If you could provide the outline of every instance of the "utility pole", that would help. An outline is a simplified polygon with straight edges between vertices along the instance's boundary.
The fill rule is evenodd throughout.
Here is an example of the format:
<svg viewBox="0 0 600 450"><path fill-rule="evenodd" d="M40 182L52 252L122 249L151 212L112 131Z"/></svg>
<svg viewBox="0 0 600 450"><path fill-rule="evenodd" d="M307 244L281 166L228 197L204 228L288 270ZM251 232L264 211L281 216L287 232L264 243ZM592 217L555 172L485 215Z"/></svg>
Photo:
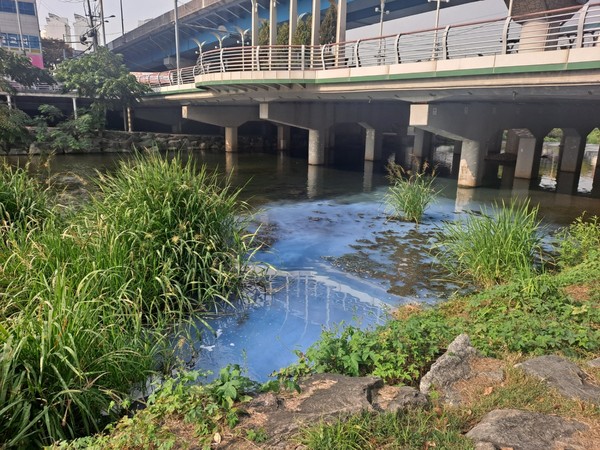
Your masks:
<svg viewBox="0 0 600 450"><path fill-rule="evenodd" d="M105 20L104 11L103 0L99 0L100 12L100 16L102 32L102 38L103 46L106 46L106 39Z"/></svg>
<svg viewBox="0 0 600 450"><path fill-rule="evenodd" d="M123 6L123 0L120 0L120 9L121 19L122 37L125 33L124 23Z"/></svg>
<svg viewBox="0 0 600 450"><path fill-rule="evenodd" d="M91 34L94 52L97 51L98 46L98 42L97 33L94 17L94 15L91 8L90 1L91 0L87 0L88 12L90 30L88 32L88 36Z"/></svg>
<svg viewBox="0 0 600 450"><path fill-rule="evenodd" d="M175 46L176 58L177 80L177 84L180 85L180 65L179 42L179 31L178 8L178 1L174 0L174 8L175 30Z"/></svg>

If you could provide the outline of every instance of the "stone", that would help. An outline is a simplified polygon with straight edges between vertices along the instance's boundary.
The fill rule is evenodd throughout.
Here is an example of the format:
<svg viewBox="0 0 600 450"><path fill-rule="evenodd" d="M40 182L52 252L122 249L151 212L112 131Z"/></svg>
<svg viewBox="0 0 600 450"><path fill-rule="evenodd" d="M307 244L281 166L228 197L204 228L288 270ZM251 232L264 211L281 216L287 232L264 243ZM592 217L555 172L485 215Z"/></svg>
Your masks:
<svg viewBox="0 0 600 450"><path fill-rule="evenodd" d="M589 402L600 405L600 388L589 381L589 377L574 363L566 359L556 355L547 355L528 360L515 366L520 368L527 373L542 380L550 386L556 389L563 395L571 399L583 400Z"/></svg>
<svg viewBox="0 0 600 450"><path fill-rule="evenodd" d="M477 449L493 449L511 448L515 450L545 450L559 448L575 448L569 445L569 440L575 433L588 430L588 426L575 420L569 420L556 416L510 409L492 411L483 417L482 421L469 431L466 436L475 441Z"/></svg>
<svg viewBox="0 0 600 450"><path fill-rule="evenodd" d="M360 412L364 410L371 411L375 410L371 402L377 390L383 386L382 380L374 377L350 377L334 374L319 374L311 377L301 384L301 393L276 395L272 393L261 394L252 400L246 407L246 414L242 421L235 430L243 430L231 436L222 443L219 448L238 450L244 448L243 429L262 428L267 431L269 440L260 447L266 449L282 449L289 448L290 442L289 438L302 428L323 421L333 420L339 417Z"/></svg>
<svg viewBox="0 0 600 450"><path fill-rule="evenodd" d="M414 387L404 386L398 387L394 386L385 386L378 390L374 396L372 404L378 410L388 412L396 412L419 408L425 408L429 406L429 398Z"/></svg>
<svg viewBox="0 0 600 450"><path fill-rule="evenodd" d="M447 351L432 365L430 370L423 377L419 386L420 391L426 395L434 388L440 395L440 400L445 403L456 406L462 403L461 391L464 387L465 382L474 378L485 379L486 384L495 384L504 380L504 372L500 365L483 364L482 368L478 368L477 361L488 361L490 358L481 358L478 351L472 346L468 335L461 333L448 347ZM478 385L483 384L479 381Z"/></svg>
<svg viewBox="0 0 600 450"><path fill-rule="evenodd" d="M596 359L591 360L587 362L587 364L589 367L596 368L600 368L600 358L596 358Z"/></svg>

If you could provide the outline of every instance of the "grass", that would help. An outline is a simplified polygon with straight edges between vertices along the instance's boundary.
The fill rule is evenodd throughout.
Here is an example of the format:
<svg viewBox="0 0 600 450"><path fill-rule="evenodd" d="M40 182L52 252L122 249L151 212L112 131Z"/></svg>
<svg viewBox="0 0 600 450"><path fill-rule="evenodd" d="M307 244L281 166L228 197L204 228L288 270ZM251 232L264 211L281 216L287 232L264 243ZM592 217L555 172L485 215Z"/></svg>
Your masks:
<svg viewBox="0 0 600 450"><path fill-rule="evenodd" d="M388 189L385 199L387 206L396 216L418 224L421 220L427 208L435 198L436 192L433 186L436 176L427 174L427 166L420 171L412 173L405 171L401 166L391 163L387 168L392 185Z"/></svg>
<svg viewBox="0 0 600 450"><path fill-rule="evenodd" d="M0 376L0 441L6 447L32 448L50 444L58 439L70 439L99 431L126 411L132 388L144 389L148 376L161 370L169 372L176 361L177 325L188 318L191 313L208 310L240 293L250 274L247 263L253 252L252 236L244 231L245 222L239 217L249 210L237 200L237 192L218 182L217 177L178 158L167 160L155 154L147 157L138 156L130 165L123 164L114 175L99 178L100 193L84 209L60 216L39 199L46 195L22 172L17 172L17 179L25 193L16 188L12 191L22 196L10 216L12 223L26 223L27 227L6 225L0 247Z"/></svg>
<svg viewBox="0 0 600 450"><path fill-rule="evenodd" d="M456 280L470 280L481 286L486 287L508 282L516 278L527 279L537 274L536 258L541 258L542 252L540 232L540 221L537 217L538 207L530 207L529 201L495 205L490 208L482 208L481 215L469 213L464 220L445 223L438 236L438 241L434 247L434 252L439 260Z"/></svg>

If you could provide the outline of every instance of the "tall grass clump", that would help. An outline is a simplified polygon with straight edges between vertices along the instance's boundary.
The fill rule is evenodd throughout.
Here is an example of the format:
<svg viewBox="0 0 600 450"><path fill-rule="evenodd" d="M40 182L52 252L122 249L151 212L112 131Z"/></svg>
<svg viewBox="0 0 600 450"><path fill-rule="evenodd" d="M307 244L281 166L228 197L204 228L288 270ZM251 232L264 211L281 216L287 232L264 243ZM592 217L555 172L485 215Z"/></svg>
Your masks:
<svg viewBox="0 0 600 450"><path fill-rule="evenodd" d="M570 267L575 266L583 262L595 260L600 261L600 217L596 216L586 219L581 215L568 227L562 230L558 235L559 265L563 267Z"/></svg>
<svg viewBox="0 0 600 450"><path fill-rule="evenodd" d="M214 307L218 301L229 301L232 296L241 295L243 286L249 275L248 262L253 252L253 235L246 232L245 216L249 210L245 203L238 201L239 191L220 181L216 173L210 173L203 167L198 169L192 160L183 162L179 156L170 160L157 154L150 154L145 157L139 156L131 163L123 162L114 174L101 176L99 183L100 195L83 216L82 224L90 238L88 246L96 264L106 267L122 266L125 279L133 278L135 286L147 301L147 309L156 313L172 303L179 310L182 301L191 308Z"/></svg>
<svg viewBox="0 0 600 450"><path fill-rule="evenodd" d="M386 204L393 214L406 220L414 222L418 224L421 220L427 208L435 198L436 192L433 186L435 179L435 174L428 174L426 165L419 171L411 173L405 170L400 166L394 163L390 163L387 168L391 184L385 197Z"/></svg>
<svg viewBox="0 0 600 450"><path fill-rule="evenodd" d="M29 221L38 221L42 220L50 215L49 198L48 191L42 187L39 183L26 172L26 168L14 168L5 163L0 163L0 226L4 231L7 226L26 226Z"/></svg>
<svg viewBox="0 0 600 450"><path fill-rule="evenodd" d="M50 212L44 221L35 220L37 209L31 208L22 214L27 227L7 227L0 242L0 421L0 447L33 448L99 431L125 409L132 387L143 388L149 376L159 370L168 370L175 357L175 324L188 318L190 312L210 307L240 292L249 275L248 260L253 251L252 235L245 232L243 215L248 209L237 199L239 192L218 181L218 177L177 158L168 160L157 155L139 156L129 164L123 163L113 175L102 176L99 181L99 194L77 212L60 217Z"/></svg>
<svg viewBox="0 0 600 450"><path fill-rule="evenodd" d="M540 222L537 217L538 207L530 208L529 201L509 203L495 204L490 208L482 208L481 215L469 213L464 220L445 223L438 237L438 241L434 246L434 251L442 264L458 279L469 279L482 286L487 287L509 281L516 277L523 279L528 278L536 273L535 259L542 254L541 239L539 234Z"/></svg>

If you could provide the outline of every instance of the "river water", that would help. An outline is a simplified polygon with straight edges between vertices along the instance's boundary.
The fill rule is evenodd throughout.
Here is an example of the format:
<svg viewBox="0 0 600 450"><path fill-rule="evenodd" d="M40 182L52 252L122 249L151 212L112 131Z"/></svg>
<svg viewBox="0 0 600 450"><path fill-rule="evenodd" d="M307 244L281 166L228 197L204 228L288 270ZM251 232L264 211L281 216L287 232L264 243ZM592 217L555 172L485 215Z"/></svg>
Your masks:
<svg viewBox="0 0 600 450"><path fill-rule="evenodd" d="M458 289L436 268L428 251L431 242L443 221L454 220L466 211L476 211L493 201L530 197L533 204L539 204L541 216L548 231L567 224L583 212L600 215L600 200L582 196L568 196L542 190L459 189L453 180L439 178L435 186L440 192L436 201L428 210L421 226L390 219L384 201L387 183L383 171L368 164L358 170L342 170L326 167L308 167L305 160L272 155L254 154L225 155L193 154L203 163L230 175L233 184L244 187L243 198L255 208L254 224L260 225L260 238L268 244L255 258L274 267L267 288L249 291L253 303L237 304L235 309L221 311L218 316L206 320L211 330L201 327L204 331L194 344L197 354L190 364L193 368L215 372L229 363L237 363L245 367L249 376L260 381L266 380L271 372L296 360L293 350L303 351L319 337L322 329L348 324L367 327L384 322L390 309L406 303L436 303ZM110 172L122 155L59 155L50 160L34 159L31 166L39 175L65 188L65 201L82 198L90 187L96 170ZM591 185L592 164L584 174L583 186Z"/></svg>

